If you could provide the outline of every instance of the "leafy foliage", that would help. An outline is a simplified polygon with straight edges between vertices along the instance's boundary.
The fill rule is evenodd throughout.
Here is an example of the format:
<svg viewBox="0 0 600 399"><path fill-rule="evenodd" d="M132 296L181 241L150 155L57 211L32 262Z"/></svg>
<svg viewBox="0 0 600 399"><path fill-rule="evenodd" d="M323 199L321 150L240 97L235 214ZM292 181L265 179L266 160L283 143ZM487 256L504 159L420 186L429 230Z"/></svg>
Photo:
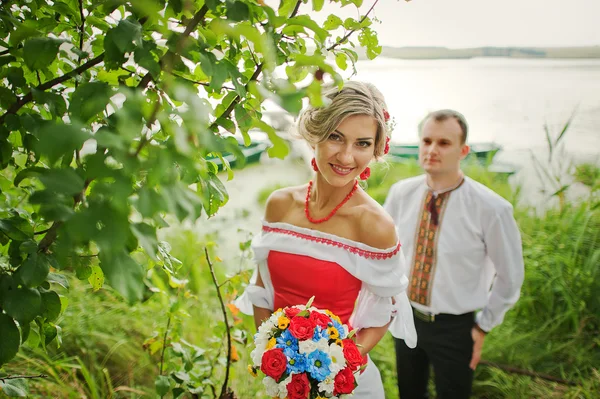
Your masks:
<svg viewBox="0 0 600 399"><path fill-rule="evenodd" d="M51 343L61 344L61 329L56 323L67 302L58 289L68 285L63 273L72 272L96 290L106 281L130 304L147 298L155 290L148 271L157 267L172 275L168 254L157 238L157 230L167 225L164 218L169 214L181 221L213 216L229 197L217 174L217 166L206 157L227 151L243 157L233 133L242 133L248 145L250 128L266 131L273 143L268 155L282 158L289 152L285 143L262 118L263 102L269 99L291 113L298 113L306 98L314 105L322 104L321 91L324 76L340 84L342 79L327 57L331 53L336 66L343 69L358 60L349 37L355 32L370 58L381 52L369 16L342 21L332 14L322 28L307 13L322 9L324 0L312 0L312 9L301 0L281 0L275 9L258 0L152 0L140 1L109 0L97 2L86 0L19 0L3 4L0 16L0 223L0 366L11 360L22 345L45 347ZM340 6L360 6L362 1L336 0ZM156 383L160 394L168 387L162 377Z"/></svg>

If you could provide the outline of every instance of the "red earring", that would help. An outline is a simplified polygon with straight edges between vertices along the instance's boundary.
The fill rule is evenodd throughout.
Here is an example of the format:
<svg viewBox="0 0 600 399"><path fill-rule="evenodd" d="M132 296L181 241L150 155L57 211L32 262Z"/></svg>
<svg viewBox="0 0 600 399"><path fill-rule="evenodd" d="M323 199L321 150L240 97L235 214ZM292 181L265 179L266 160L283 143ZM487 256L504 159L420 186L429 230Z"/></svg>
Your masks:
<svg viewBox="0 0 600 399"><path fill-rule="evenodd" d="M314 157L311 161L311 164L314 171L317 172L319 171L318 166L317 166L315 158Z"/></svg>
<svg viewBox="0 0 600 399"><path fill-rule="evenodd" d="M367 167L359 176L361 180L367 180L370 176L371 172L370 167Z"/></svg>

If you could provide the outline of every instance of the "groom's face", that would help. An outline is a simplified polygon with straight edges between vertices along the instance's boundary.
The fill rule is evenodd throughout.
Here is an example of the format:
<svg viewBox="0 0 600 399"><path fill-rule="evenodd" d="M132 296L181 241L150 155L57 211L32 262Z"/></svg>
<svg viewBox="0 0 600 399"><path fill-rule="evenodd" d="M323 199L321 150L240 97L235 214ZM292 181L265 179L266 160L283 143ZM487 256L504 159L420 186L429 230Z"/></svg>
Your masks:
<svg viewBox="0 0 600 399"><path fill-rule="evenodd" d="M463 136L462 130L457 120L453 117L440 121L430 118L423 124L420 135L419 152L419 161L422 167L427 173L437 175L453 173L457 172L460 168L460 161L465 158L469 151L469 147L461 141Z"/></svg>

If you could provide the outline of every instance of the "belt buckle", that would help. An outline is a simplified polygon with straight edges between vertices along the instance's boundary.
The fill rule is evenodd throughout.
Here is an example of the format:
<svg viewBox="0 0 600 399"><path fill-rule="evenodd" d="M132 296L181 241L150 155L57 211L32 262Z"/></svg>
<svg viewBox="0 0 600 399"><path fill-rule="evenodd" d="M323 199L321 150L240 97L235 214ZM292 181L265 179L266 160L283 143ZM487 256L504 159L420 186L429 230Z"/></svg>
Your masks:
<svg viewBox="0 0 600 399"><path fill-rule="evenodd" d="M413 307L413 311L416 316L421 320L427 322L434 322L435 320L435 314L431 313L425 312L420 311L414 308Z"/></svg>

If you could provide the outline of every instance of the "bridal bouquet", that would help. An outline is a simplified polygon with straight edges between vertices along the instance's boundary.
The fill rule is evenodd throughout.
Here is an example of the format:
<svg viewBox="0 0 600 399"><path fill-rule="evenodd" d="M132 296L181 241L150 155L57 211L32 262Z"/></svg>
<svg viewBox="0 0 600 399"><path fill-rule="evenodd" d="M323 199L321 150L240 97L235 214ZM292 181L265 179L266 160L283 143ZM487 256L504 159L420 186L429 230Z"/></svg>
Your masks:
<svg viewBox="0 0 600 399"><path fill-rule="evenodd" d="M353 338L354 331L350 332L347 325L341 323L340 319L328 310L321 310L311 306L313 298L305 305L299 305L276 310L270 317L262 323L254 337L255 349L251 352L252 364L248 366L250 372L256 376L259 369L265 375L263 381L267 394L274 398L303 399L339 398L352 393L357 385L355 374L366 366Z"/></svg>

